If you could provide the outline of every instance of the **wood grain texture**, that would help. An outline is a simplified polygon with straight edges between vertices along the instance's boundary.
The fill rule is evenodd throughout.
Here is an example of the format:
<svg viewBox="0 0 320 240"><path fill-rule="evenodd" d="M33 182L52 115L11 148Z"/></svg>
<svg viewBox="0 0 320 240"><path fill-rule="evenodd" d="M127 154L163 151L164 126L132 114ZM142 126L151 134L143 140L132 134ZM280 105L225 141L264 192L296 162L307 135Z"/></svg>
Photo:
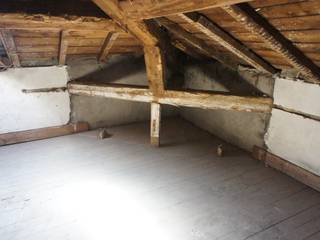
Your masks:
<svg viewBox="0 0 320 240"><path fill-rule="evenodd" d="M98 57L98 61L101 62L105 62L107 60L108 54L109 54L111 49L113 46L119 35L120 34L115 32L111 32L109 33L108 33L106 38L102 46L101 51Z"/></svg>
<svg viewBox="0 0 320 240"><path fill-rule="evenodd" d="M151 102L151 112L150 131L150 137L151 145L154 146L159 147L160 145L160 138L161 120L161 106L160 104L155 102Z"/></svg>
<svg viewBox="0 0 320 240"><path fill-rule="evenodd" d="M66 64L66 60L68 47L68 41L66 37L66 36L68 33L68 31L61 31L60 40L59 57L59 65L64 65Z"/></svg>
<svg viewBox="0 0 320 240"><path fill-rule="evenodd" d="M17 52L16 44L11 32L9 31L11 30L1 30L0 34L0 38L5 50L8 57L14 67L20 67L20 60L18 55Z"/></svg>

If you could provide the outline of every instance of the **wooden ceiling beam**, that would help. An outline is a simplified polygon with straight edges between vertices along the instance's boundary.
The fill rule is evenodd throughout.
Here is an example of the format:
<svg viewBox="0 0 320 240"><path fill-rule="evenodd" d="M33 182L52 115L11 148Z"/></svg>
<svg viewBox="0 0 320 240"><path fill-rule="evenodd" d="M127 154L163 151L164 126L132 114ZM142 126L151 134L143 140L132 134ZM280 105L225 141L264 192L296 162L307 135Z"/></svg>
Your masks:
<svg viewBox="0 0 320 240"><path fill-rule="evenodd" d="M177 24L171 21L166 18L157 18L156 21L161 25L177 36L182 39L190 45L199 50L206 55L220 62L230 68L234 70L237 70L238 64L237 62L220 51L211 46L209 46L202 40L194 36L190 33Z"/></svg>
<svg viewBox="0 0 320 240"><path fill-rule="evenodd" d="M219 109L236 111L255 112L264 112L269 113L271 110L273 102L271 98L266 97L244 96L237 96L226 93L222 93L199 91L187 91L165 90L162 96L156 98L149 89L142 87L118 84L94 84L72 82L68 84L68 89L71 94L90 96L95 96L142 102L148 102L146 103L156 102L169 105L177 106L192 107L204 109Z"/></svg>
<svg viewBox="0 0 320 240"><path fill-rule="evenodd" d="M192 12L207 9L209 8L220 7L240 3L247 2L251 0L200 0L163 0L159 1L149 0L133 0L135 1L128 0L125 1L120 1L119 4L122 10L126 13L126 17L137 20L138 19L149 19L171 15L175 15L181 13Z"/></svg>
<svg viewBox="0 0 320 240"><path fill-rule="evenodd" d="M270 46L270 48L276 51L304 76L308 81L316 83L320 83L320 68L315 64L301 51L296 47L274 27L263 17L253 9L250 5L246 4L240 4L236 5L223 7L224 10L237 21L242 24L245 28L254 34L259 36L262 40Z"/></svg>
<svg viewBox="0 0 320 240"><path fill-rule="evenodd" d="M16 45L13 37L10 31L11 30L1 30L0 35L1 40L7 55L11 63L14 67L20 67L20 61L19 57L17 53Z"/></svg>
<svg viewBox="0 0 320 240"><path fill-rule="evenodd" d="M209 38L213 40L237 56L245 61L252 66L259 70L273 74L275 74L277 71L272 65L256 54L249 49L243 44L216 24L207 18L197 13L191 13L189 14L179 14L178 16L182 19L187 22L199 31L206 35Z"/></svg>
<svg viewBox="0 0 320 240"><path fill-rule="evenodd" d="M101 51L98 57L98 61L101 62L105 62L110 52L110 51L119 35L119 33L115 32L109 32L102 46Z"/></svg>
<svg viewBox="0 0 320 240"><path fill-rule="evenodd" d="M95 30L112 31L116 31L123 32L123 29L121 28L110 19L105 18L89 17L77 17L73 16L67 17L51 16L42 14L38 14L34 15L22 13L0 13L0 29L55 29L62 30L60 29L81 30Z"/></svg>

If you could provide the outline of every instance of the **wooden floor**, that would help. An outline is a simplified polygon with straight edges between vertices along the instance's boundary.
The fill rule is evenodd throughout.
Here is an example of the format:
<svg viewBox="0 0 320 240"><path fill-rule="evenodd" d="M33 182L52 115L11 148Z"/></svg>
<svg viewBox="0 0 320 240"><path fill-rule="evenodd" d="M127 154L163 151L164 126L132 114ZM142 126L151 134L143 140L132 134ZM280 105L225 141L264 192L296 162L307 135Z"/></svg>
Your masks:
<svg viewBox="0 0 320 240"><path fill-rule="evenodd" d="M42 240L47 239L98 240L168 240L184 240L195 239L199 240L284 239L320 239L320 194L287 176L273 170L252 159L244 152L231 148L223 158L216 157L216 147L221 141L179 119L164 121L163 128L163 147L158 149L149 145L148 123L136 124L108 129L113 135L110 139L98 140L96 131L41 141L8 146L0 148L0 240Z"/></svg>

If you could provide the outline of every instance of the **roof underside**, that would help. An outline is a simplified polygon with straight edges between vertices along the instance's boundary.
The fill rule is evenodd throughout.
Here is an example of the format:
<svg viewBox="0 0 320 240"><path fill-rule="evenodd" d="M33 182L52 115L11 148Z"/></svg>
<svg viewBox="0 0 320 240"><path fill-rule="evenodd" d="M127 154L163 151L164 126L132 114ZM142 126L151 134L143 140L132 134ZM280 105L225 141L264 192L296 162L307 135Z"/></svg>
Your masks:
<svg viewBox="0 0 320 240"><path fill-rule="evenodd" d="M0 8L0 27L5 36L11 36L15 46L4 49L4 44L0 44L0 53L3 58L8 51L16 55L20 62L20 66L33 66L54 65L58 64L61 51L62 35L63 42L67 43L66 58L81 56L100 56L106 45L106 39L110 38L110 33L119 33L107 53L110 54L143 53L143 48L139 41L133 36L119 27L110 19L91 1L68 0L62 1L41 1L18 0L2 2ZM318 67L320 67L320 0L258 0L246 3L264 18ZM223 8L207 8L196 13L213 23L252 53L276 69L290 69L294 66L282 55L266 43L259 33L254 33L246 28L241 22L237 21ZM209 47L229 57L238 64L253 66L230 50L221 42L212 38L189 22L179 14L174 15L165 15L165 20L169 20L171 24L177 25L190 35ZM213 58L215 57L191 44L182 36L166 28L172 44L187 54L197 58Z"/></svg>

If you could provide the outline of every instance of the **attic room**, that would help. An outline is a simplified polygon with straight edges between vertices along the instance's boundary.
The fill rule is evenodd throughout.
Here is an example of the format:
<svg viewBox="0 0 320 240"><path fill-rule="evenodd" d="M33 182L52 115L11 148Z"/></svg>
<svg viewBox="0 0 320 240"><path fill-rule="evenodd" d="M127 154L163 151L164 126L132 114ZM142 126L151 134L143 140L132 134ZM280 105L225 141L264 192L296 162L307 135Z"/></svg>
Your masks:
<svg viewBox="0 0 320 240"><path fill-rule="evenodd" d="M0 9L0 240L96 240L101 239L124 240L273 240L320 240L320 0L63 0L2 0Z"/></svg>

